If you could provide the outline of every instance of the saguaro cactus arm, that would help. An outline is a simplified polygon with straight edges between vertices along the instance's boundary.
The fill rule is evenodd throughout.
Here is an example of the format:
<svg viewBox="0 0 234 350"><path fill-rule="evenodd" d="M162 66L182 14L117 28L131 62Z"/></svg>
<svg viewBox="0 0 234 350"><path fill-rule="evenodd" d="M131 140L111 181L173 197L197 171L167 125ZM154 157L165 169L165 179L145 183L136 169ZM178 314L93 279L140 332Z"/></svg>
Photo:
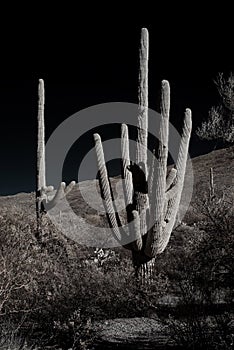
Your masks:
<svg viewBox="0 0 234 350"><path fill-rule="evenodd" d="M166 190L168 191L173 183L176 177L177 171L175 168L172 168L169 173L166 180Z"/></svg>
<svg viewBox="0 0 234 350"><path fill-rule="evenodd" d="M151 203L151 197L153 189L154 179L155 174L156 160L156 152L154 148L153 153L151 164L149 168L148 181L148 190L149 200Z"/></svg>
<svg viewBox="0 0 234 350"><path fill-rule="evenodd" d="M44 207L46 210L47 211L51 209L57 205L63 198L65 198L68 193L72 190L76 183L75 181L72 181L67 187L65 182L61 182L60 185L53 195L51 197L52 192L54 191L53 186L49 186L41 189L41 196L43 200L43 203Z"/></svg>
<svg viewBox="0 0 234 350"><path fill-rule="evenodd" d="M152 201L150 209L151 224L149 225L154 227L149 230L147 237L145 252L151 256L155 256L157 252L153 250L156 249L156 243L154 243L159 241L159 238L162 234L162 227L164 220L165 195L166 191L167 158L168 154L168 137L169 121L170 99L170 87L168 82L164 80L162 83L161 106L161 116L159 134L158 160L155 174L156 178L153 185L152 194Z"/></svg>
<svg viewBox="0 0 234 350"><path fill-rule="evenodd" d="M183 188L184 179L186 168L187 159L189 143L192 128L191 111L190 109L186 109L185 114L183 131L182 133L178 157L176 164L176 176L173 182L173 186L166 194L165 202L166 209L164 219L164 224L160 228L160 235L156 230L158 229L157 224L153 226L151 231L147 238L147 243L145 251L146 254L152 257L163 252L167 245L170 238L171 233L175 223L177 213L178 213L181 196Z"/></svg>
<svg viewBox="0 0 234 350"><path fill-rule="evenodd" d="M154 198L153 203L151 207L151 214L155 223L156 222L161 226L163 218L163 211L165 199L166 185L167 164L168 148L168 136L169 120L170 98L170 89L168 81L163 81L162 84L161 107L161 118L159 134L159 143L158 158L156 176L156 181L154 181L155 187L153 188Z"/></svg>
<svg viewBox="0 0 234 350"><path fill-rule="evenodd" d="M115 210L112 199L111 191L109 181L108 175L106 167L103 149L100 135L96 133L95 135L94 133L95 148L97 157L97 163L100 176L100 180L101 188L104 198L104 204L106 208L108 217L110 221L115 237L119 240L121 240L121 236L118 224L116 217Z"/></svg>
<svg viewBox="0 0 234 350"><path fill-rule="evenodd" d="M129 170L130 162L129 147L129 143L128 128L126 124L122 124L121 129L121 143L122 163L124 184L124 190L126 205L127 206L132 203L133 191L132 177L132 173Z"/></svg>
<svg viewBox="0 0 234 350"><path fill-rule="evenodd" d="M121 129L121 143L122 165L122 175L124 182L124 187L125 203L127 212L127 216L129 221L133 220L133 224L129 225L130 233L132 237L137 238L133 242L125 246L128 249L132 249L137 251L141 250L142 246L142 240L140 226L140 219L138 211L134 210L133 203L133 195L134 191L133 184L133 178L131 170L131 166L129 150L129 143L128 128L126 124L122 124Z"/></svg>
<svg viewBox="0 0 234 350"><path fill-rule="evenodd" d="M179 206L181 198L183 187L187 161L189 143L191 135L192 125L191 110L187 108L185 112L184 125L180 145L179 152L176 164L177 172L176 180L174 185L177 190L172 198L168 202L168 207L167 212L165 217L167 222L165 227L163 230L163 236L164 238L162 243L159 252L160 253L165 249L168 243L172 229L173 229L179 209Z"/></svg>

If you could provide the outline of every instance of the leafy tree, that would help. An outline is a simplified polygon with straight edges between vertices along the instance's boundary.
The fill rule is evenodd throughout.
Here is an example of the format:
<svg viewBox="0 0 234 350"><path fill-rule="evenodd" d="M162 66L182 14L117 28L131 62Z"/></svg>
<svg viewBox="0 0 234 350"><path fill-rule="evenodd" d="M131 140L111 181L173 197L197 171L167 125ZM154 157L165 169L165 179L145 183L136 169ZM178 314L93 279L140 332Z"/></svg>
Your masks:
<svg viewBox="0 0 234 350"><path fill-rule="evenodd" d="M232 72L225 78L223 73L219 73L215 81L216 86L220 96L220 102L218 106L214 106L209 110L208 119L202 123L202 125L197 130L197 134L201 139L212 140L219 140L230 144L234 143L234 76Z"/></svg>

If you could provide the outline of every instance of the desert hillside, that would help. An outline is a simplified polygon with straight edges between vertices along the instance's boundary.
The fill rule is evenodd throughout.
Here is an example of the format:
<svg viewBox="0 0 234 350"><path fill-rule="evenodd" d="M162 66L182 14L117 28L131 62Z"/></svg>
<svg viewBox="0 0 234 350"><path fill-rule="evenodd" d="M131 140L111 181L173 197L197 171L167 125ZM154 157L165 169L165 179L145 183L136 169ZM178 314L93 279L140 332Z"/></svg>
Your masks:
<svg viewBox="0 0 234 350"><path fill-rule="evenodd" d="M212 166L214 174L214 183L215 187L219 192L227 188L234 194L234 146L228 148L217 150L205 155L197 157L192 159L193 181L193 186L191 190L191 170L187 169L183 194L186 196L187 190L192 191L192 198L191 205L193 205L198 195L200 196L209 190L209 171ZM96 199L93 194L94 185L98 192L99 190L98 180L89 180L78 183L68 196L69 202L73 210L87 220L92 224L96 224L101 226L107 224L104 215L99 216L96 210L92 208L86 203L81 194L81 191L85 193L88 199L92 202ZM20 193L12 196L0 196L0 206L5 207L14 206L22 208L29 216L34 215L34 209L35 193ZM120 179L120 178L111 178L112 187L114 195L121 203L123 199L123 194L116 186Z"/></svg>

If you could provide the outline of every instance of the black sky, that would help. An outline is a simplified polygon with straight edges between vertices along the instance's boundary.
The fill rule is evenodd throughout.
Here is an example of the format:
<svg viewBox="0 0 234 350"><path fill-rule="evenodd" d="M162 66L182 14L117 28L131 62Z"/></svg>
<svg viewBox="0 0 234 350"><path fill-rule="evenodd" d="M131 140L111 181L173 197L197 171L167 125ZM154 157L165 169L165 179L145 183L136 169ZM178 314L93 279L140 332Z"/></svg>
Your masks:
<svg viewBox="0 0 234 350"><path fill-rule="evenodd" d="M181 123L184 109L190 107L193 113L193 130L197 127L206 116L210 107L218 103L219 98L213 80L219 72L229 73L234 70L234 60L232 46L233 38L228 26L223 27L213 18L202 23L198 18L192 22L185 16L182 23L180 18L170 26L166 23L159 24L155 21L141 21L133 25L124 25L120 19L114 24L77 25L69 26L61 22L47 31L40 31L36 34L31 35L29 27L19 33L15 31L10 37L4 38L6 43L2 52L0 83L1 123L0 153L1 167L0 195L11 194L23 191L33 191L35 186L36 123L37 111L37 86L39 77L45 79L46 95L46 139L57 126L70 115L84 108L101 103L119 101L137 103L138 56L139 40L141 27L149 28L150 44L149 83L149 106L157 110L159 106L160 85L161 79L168 79L171 85L171 122L178 127ZM190 150L192 156L210 151L209 144L199 141L193 134ZM91 146L91 138L82 143L80 159ZM108 138L113 135L108 133Z"/></svg>

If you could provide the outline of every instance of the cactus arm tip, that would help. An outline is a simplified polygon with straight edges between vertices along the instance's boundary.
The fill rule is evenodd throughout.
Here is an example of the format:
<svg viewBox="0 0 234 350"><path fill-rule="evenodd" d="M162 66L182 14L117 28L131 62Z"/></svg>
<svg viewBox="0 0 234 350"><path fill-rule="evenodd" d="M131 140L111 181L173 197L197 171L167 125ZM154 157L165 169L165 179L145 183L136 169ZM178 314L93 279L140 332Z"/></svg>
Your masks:
<svg viewBox="0 0 234 350"><path fill-rule="evenodd" d="M71 181L67 187L66 185L65 191L65 195L66 195L73 189L76 184L76 182L75 181Z"/></svg>
<svg viewBox="0 0 234 350"><path fill-rule="evenodd" d="M169 173L166 179L166 190L168 191L169 189L173 184L177 174L177 170L176 168L172 168Z"/></svg>
<svg viewBox="0 0 234 350"><path fill-rule="evenodd" d="M163 114L163 118L169 119L170 101L170 85L168 81L166 80L162 80L161 85L161 113ZM166 129L168 129L167 126Z"/></svg>
<svg viewBox="0 0 234 350"><path fill-rule="evenodd" d="M185 114L184 123L189 132L191 132L192 126L192 113L191 109L187 108L186 107Z"/></svg>
<svg viewBox="0 0 234 350"><path fill-rule="evenodd" d="M127 128L127 124L123 123L122 122L121 127L122 131L127 130L128 126Z"/></svg>
<svg viewBox="0 0 234 350"><path fill-rule="evenodd" d="M168 80L164 79L163 79L161 83L162 88L166 88L164 87L169 88L170 87L169 82Z"/></svg>
<svg viewBox="0 0 234 350"><path fill-rule="evenodd" d="M149 33L147 28L145 27L144 26L141 30L141 35L145 37L146 38L148 38Z"/></svg>
<svg viewBox="0 0 234 350"><path fill-rule="evenodd" d="M95 142L101 141L101 138L99 134L97 133L96 133L93 135L94 139Z"/></svg>
<svg viewBox="0 0 234 350"><path fill-rule="evenodd" d="M38 87L40 99L42 104L44 104L44 81L43 79L39 79L39 87Z"/></svg>

